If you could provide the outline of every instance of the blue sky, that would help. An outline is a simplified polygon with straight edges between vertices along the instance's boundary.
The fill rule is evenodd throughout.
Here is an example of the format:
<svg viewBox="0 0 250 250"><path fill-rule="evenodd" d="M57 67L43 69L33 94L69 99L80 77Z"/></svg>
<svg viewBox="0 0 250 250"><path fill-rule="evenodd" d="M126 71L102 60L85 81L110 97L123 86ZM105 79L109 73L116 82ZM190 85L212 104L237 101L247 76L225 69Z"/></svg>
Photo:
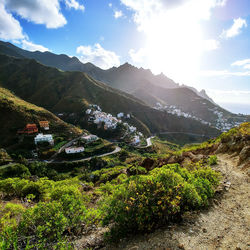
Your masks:
<svg viewBox="0 0 250 250"><path fill-rule="evenodd" d="M180 84L184 84L196 87L198 89L205 89L212 98L223 106L240 113L241 103L245 107L250 106L250 0L244 0L94 0L0 0L0 40L9 41L27 50L48 50L58 54L67 54L71 56L76 56L83 62L91 62L104 69L119 65L128 62L138 67L150 68L153 73L157 74L162 72ZM250 109L244 108L242 112L249 113ZM233 110L234 103L237 109Z"/></svg>

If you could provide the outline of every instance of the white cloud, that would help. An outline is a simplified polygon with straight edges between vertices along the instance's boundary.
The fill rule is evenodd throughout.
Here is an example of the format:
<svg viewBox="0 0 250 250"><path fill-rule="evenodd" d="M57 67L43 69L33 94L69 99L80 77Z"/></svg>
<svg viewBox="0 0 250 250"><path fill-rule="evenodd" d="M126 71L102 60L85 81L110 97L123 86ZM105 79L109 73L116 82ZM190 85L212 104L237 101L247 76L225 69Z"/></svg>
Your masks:
<svg viewBox="0 0 250 250"><path fill-rule="evenodd" d="M12 13L7 12L3 4L0 4L0 39L9 40L22 39L26 36L23 33L23 32L22 28L20 24L11 14Z"/></svg>
<svg viewBox="0 0 250 250"><path fill-rule="evenodd" d="M236 103L241 104L239 103L246 104L250 104L250 91L248 90L238 90L240 89L233 90L229 90L211 89L206 89L206 93L207 92L209 96L211 96L216 103Z"/></svg>
<svg viewBox="0 0 250 250"><path fill-rule="evenodd" d="M136 25L138 30L146 35L145 44L139 51L130 50L131 61L140 67L149 68L155 73L162 72L179 82L196 82L199 70L201 57L205 51L219 49L219 42L213 39L204 38L201 21L210 19L212 8L224 6L227 1L217 0L130 0L119 0L133 13L132 18Z"/></svg>
<svg viewBox="0 0 250 250"><path fill-rule="evenodd" d="M106 50L98 43L97 43L93 46L81 46L77 47L76 51L79 55L79 59L84 63L90 62L103 69L107 69L112 67L115 66L119 66L120 64L120 60L118 55L114 52L107 50Z"/></svg>
<svg viewBox="0 0 250 250"><path fill-rule="evenodd" d="M205 40L204 43L204 50L209 50L207 51L218 49L220 45L219 41L212 39L208 39L210 40Z"/></svg>
<svg viewBox="0 0 250 250"><path fill-rule="evenodd" d="M222 38L231 38L236 36L240 34L242 29L242 28L247 27L247 23L245 19L239 18L237 19L232 20L234 21L233 25L227 30L223 30L222 34L221 35Z"/></svg>
<svg viewBox="0 0 250 250"><path fill-rule="evenodd" d="M243 71L236 72L225 70L207 70L203 71L200 71L200 76L213 77L222 76L220 77L236 76L250 76L250 71L241 72Z"/></svg>
<svg viewBox="0 0 250 250"><path fill-rule="evenodd" d="M67 22L65 18L62 14L60 10L60 7L59 0L21 0L23 1L17 0L5 0L6 8L7 9L18 14L19 15L23 18L29 21L33 22L37 24L45 24L47 28L56 28L64 26Z"/></svg>
<svg viewBox="0 0 250 250"><path fill-rule="evenodd" d="M123 12L121 10L119 11L115 10L117 11L114 11L114 17L117 19L123 16Z"/></svg>
<svg viewBox="0 0 250 250"><path fill-rule="evenodd" d="M250 64L250 59L243 59L245 60L241 60L235 61L235 62L230 65L232 66L243 66L247 64Z"/></svg>
<svg viewBox="0 0 250 250"><path fill-rule="evenodd" d="M22 48L29 51L39 51L43 52L45 51L49 51L49 49L41 45L35 44L31 42L26 40L22 40Z"/></svg>
<svg viewBox="0 0 250 250"><path fill-rule="evenodd" d="M75 0L65 0L65 3L68 8L72 8L76 10L80 10L84 11L85 8L84 5L78 4L80 3Z"/></svg>
<svg viewBox="0 0 250 250"><path fill-rule="evenodd" d="M112 3L110 3L107 5L111 8L112 7Z"/></svg>
<svg viewBox="0 0 250 250"><path fill-rule="evenodd" d="M245 66L244 64L244 69L250 69L250 64L246 64Z"/></svg>
<svg viewBox="0 0 250 250"><path fill-rule="evenodd" d="M135 49L130 49L129 51L129 55L131 58L133 62L137 63L141 63L145 62L146 59L147 61L147 50L146 52L145 48L141 48L137 51L133 50Z"/></svg>

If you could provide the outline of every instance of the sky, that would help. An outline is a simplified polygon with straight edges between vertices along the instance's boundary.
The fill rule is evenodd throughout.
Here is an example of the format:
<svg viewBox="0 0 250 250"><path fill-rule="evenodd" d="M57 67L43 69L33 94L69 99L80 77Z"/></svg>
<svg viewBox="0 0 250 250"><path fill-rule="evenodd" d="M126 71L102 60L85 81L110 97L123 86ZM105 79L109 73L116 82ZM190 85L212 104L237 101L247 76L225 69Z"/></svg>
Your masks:
<svg viewBox="0 0 250 250"><path fill-rule="evenodd" d="M84 63L89 61L104 69L120 65L127 62L138 67L149 68L155 74L163 73L177 83L192 86L199 90L205 89L209 96L222 106L236 113L250 113L250 0L0 0L0 39L11 42L24 49L32 51L50 51L57 54L66 54L70 56L76 56Z"/></svg>

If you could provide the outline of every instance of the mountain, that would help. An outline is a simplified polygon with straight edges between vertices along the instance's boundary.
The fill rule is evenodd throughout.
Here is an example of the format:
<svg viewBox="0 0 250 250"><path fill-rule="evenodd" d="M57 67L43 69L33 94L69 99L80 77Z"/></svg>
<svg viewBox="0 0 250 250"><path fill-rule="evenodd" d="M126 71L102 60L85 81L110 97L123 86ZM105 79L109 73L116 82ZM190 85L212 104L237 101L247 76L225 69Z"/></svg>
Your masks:
<svg viewBox="0 0 250 250"><path fill-rule="evenodd" d="M224 131L242 122L249 121L249 118L239 115L233 114L217 105L211 98L207 96L206 92L203 90L199 92L194 88L184 85L181 86L170 79L163 74L157 75L152 74L151 70L146 70L142 68L137 68L127 63L124 64L118 67L114 67L107 70L103 70L90 63L83 64L75 57L69 57L66 55L57 55L50 52L40 52L38 51L32 52L21 49L9 43L4 42L0 42L0 53L17 57L34 59L42 64L60 69L66 71L79 71L87 73L88 75L97 80L105 83L111 87L121 90L136 97L149 106L170 113L186 117L191 117L204 123L205 124L209 124L220 130Z"/></svg>
<svg viewBox="0 0 250 250"><path fill-rule="evenodd" d="M98 104L104 111L115 115L120 112L132 114L129 123L136 126L140 131L147 135L151 133L156 133L168 131L181 132L193 132L199 134L210 136L214 136L218 134L218 130L203 124L198 121L170 114L154 109L132 96L128 94L112 88L92 78L85 73L79 72L63 72L57 69L42 65L34 60L11 57L4 55L0 55L0 85L12 91L17 95L27 101L43 107L55 113L59 113L63 112L76 117L75 124L81 124L80 121L84 119L85 111L89 104Z"/></svg>
<svg viewBox="0 0 250 250"><path fill-rule="evenodd" d="M16 96L8 90L4 88L0 87L0 122L1 126L0 137L0 146L7 147L18 143L16 134L18 129L23 129L27 123L34 123L39 124L39 121L45 120L49 121L50 127L50 131L62 131L63 134L68 134L70 135L75 134L79 134L80 130L73 126L66 123L50 112L43 108L37 106L33 104L27 102Z"/></svg>

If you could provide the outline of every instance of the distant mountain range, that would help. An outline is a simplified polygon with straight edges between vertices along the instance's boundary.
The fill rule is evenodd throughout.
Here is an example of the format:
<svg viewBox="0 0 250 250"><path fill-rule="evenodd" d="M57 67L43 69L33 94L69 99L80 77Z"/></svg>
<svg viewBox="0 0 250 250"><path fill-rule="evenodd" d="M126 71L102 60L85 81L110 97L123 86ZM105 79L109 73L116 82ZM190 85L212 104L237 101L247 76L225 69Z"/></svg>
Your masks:
<svg viewBox="0 0 250 250"><path fill-rule="evenodd" d="M194 88L184 85L181 86L162 74L158 75L151 74L151 70L139 69L127 63L124 64L118 67L114 67L107 70L103 70L90 63L82 64L77 57L70 57L63 54L59 55L49 52L30 52L17 47L10 43L4 42L0 42L0 53L21 58L27 58L34 59L42 64L60 69L64 71L78 71L87 73L91 77L104 83L112 87L123 91L136 97L151 107L159 109L159 105L157 103L161 104L160 110L175 114L193 118L216 127L221 130L225 130L241 122L245 121L246 117L235 115L220 107L206 94L205 89L199 92Z"/></svg>
<svg viewBox="0 0 250 250"><path fill-rule="evenodd" d="M0 53L13 57L1 56L0 69L1 70L0 77L1 85L13 91L19 96L31 102L46 108L54 113L59 112L80 113L90 103L98 104L107 112L116 113L121 112L125 112L133 114L132 124L139 126L144 133L158 133L164 131L194 131L204 133L210 131L216 132L215 127L220 130L225 130L240 123L250 118L248 117L235 115L223 109L217 105L206 95L205 91L198 92L196 89L183 85L181 86L162 74L158 75L153 75L150 70L139 69L127 63L107 70L103 70L90 63L83 64L75 57L70 57L66 55L57 55L50 52L30 52L17 47L10 43L0 42ZM53 68L46 67L42 65L53 67ZM73 71L71 72L61 72L63 71Z"/></svg>
<svg viewBox="0 0 250 250"><path fill-rule="evenodd" d="M12 91L20 97L29 102L45 108L55 113L66 113L76 117L76 125L82 119L89 104L97 104L105 111L115 115L120 112L132 114L129 122L145 134L156 133L167 131L175 131L188 132L193 131L200 134L217 135L219 131L217 129L210 127L195 120L181 117L158 110L152 108L133 96L119 90L114 89L103 83L95 80L85 73L79 72L63 72L55 68L47 67L31 59L11 57L4 55L0 55L0 85Z"/></svg>

